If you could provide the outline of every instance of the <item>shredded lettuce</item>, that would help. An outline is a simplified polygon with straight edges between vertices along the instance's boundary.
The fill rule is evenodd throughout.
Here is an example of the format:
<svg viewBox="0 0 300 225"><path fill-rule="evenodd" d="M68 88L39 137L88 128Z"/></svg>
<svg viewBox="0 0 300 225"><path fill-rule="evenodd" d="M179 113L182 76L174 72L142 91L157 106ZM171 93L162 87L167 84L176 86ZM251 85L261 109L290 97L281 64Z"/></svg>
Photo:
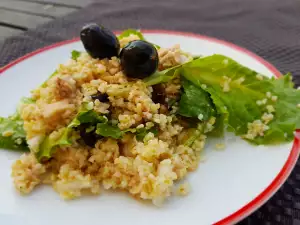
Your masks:
<svg viewBox="0 0 300 225"><path fill-rule="evenodd" d="M210 97L208 93L201 88L195 85L191 82L185 79L182 79L181 84L182 82L183 91L179 103L179 108L177 113L182 116L187 117L192 117L197 118L202 121L207 121L210 117L215 115L215 108Z"/></svg>
<svg viewBox="0 0 300 225"><path fill-rule="evenodd" d="M170 81L176 77L180 75L181 68L195 60L199 59L199 57L195 57L197 58L194 58L190 61L185 62L185 63L172 67L161 71L157 71L150 76L143 79L143 82L146 83L147 86L151 86L156 84L165 83Z"/></svg>
<svg viewBox="0 0 300 225"><path fill-rule="evenodd" d="M195 141L203 134L203 125L199 124L197 127L197 128L190 129L189 136L188 138L184 143L185 146L192 146Z"/></svg>
<svg viewBox="0 0 300 225"><path fill-rule="evenodd" d="M123 132L118 128L120 127L115 126L105 123L98 123L97 125L96 134L100 135L104 137L111 137L115 139L119 139L122 138L123 134Z"/></svg>
<svg viewBox="0 0 300 225"><path fill-rule="evenodd" d="M7 117L0 117L0 148L23 151L29 151L29 149L26 140L26 135L25 131L23 127L23 121L20 115L19 111L22 104L31 104L35 102L32 98L24 97L21 100L16 113L11 116Z"/></svg>
<svg viewBox="0 0 300 225"><path fill-rule="evenodd" d="M118 38L119 40L123 38L127 37L131 35L135 35L139 37L141 41L142 40L146 41L145 37L143 35L139 30L132 29L128 29L124 31L118 36ZM160 49L160 46L159 46L155 44L151 43L153 45L158 49Z"/></svg>
<svg viewBox="0 0 300 225"><path fill-rule="evenodd" d="M83 105L82 109L71 122L67 127L63 128L58 131L55 131L46 137L41 144L39 148L39 150L36 155L38 160L40 160L43 158L51 158L57 147L67 146L67 145L72 145L71 136L73 129L81 125L82 124L95 124L99 122L107 122L107 118L103 116L98 115L95 111L91 110L87 110Z"/></svg>
<svg viewBox="0 0 300 225"><path fill-rule="evenodd" d="M147 133L151 132L157 135L158 131L156 128L148 129L150 130L142 129L134 129L120 130L118 126L109 122L106 117L99 114L92 110L87 110L85 106L83 106L82 109L67 127L63 128L58 131L55 131L46 137L41 144L36 156L39 161L42 159L48 159L52 157L58 147L67 146L72 144L72 135L74 130L83 126L86 132L92 135L95 134L98 138L105 137L110 137L116 139L121 139L125 133L130 132L137 133L137 139L143 139Z"/></svg>
<svg viewBox="0 0 300 225"><path fill-rule="evenodd" d="M72 122L73 125L78 124L78 125L83 124L89 123L89 124L106 123L108 121L106 117L104 116L99 115L99 114L92 110L87 110L89 111L83 111L79 112L75 119Z"/></svg>
<svg viewBox="0 0 300 225"><path fill-rule="evenodd" d="M77 59L81 54L82 53L76 50L73 50L71 53L71 57L73 60L77 60Z"/></svg>
<svg viewBox="0 0 300 225"><path fill-rule="evenodd" d="M36 157L39 161L43 159L46 159L51 158L57 147L67 146L72 144L71 140L70 139L70 135L71 131L72 131L70 127L66 127L54 132L46 137L41 144L40 147L39 151L36 153Z"/></svg>
<svg viewBox="0 0 300 225"><path fill-rule="evenodd" d="M179 75L180 70L178 69L182 67L182 65L179 65L177 66L163 70L164 71L158 71L153 74L150 76L144 79L143 82L145 82L147 86L155 85L156 84L165 83L173 79L178 75Z"/></svg>
<svg viewBox="0 0 300 225"><path fill-rule="evenodd" d="M31 104L35 103L35 100L33 98L29 97L23 97L20 102L20 104Z"/></svg>
<svg viewBox="0 0 300 225"><path fill-rule="evenodd" d="M63 128L58 131L53 132L44 139L40 146L39 150L36 155L37 159L40 161L43 159L48 159L52 157L58 147L68 146L72 144L73 140L72 134L76 134L73 131L83 126L86 132L93 135L94 133L98 138L105 137L110 137L116 139L121 139L125 133L130 132L135 133L137 129L132 129L120 130L118 126L110 122L106 117L99 114L92 110L88 110L83 105L82 109L67 127ZM153 129L142 131L142 129L138 129L137 134L138 137L144 137L148 132L152 132L157 136L157 129Z"/></svg>
<svg viewBox="0 0 300 225"><path fill-rule="evenodd" d="M8 149L13 150L27 151L29 150L27 145L25 132L23 128L23 121L18 113L16 113L12 116L7 117L9 118L0 117L0 148Z"/></svg>
<svg viewBox="0 0 300 225"><path fill-rule="evenodd" d="M214 127L212 131L208 132L207 135L211 137L222 137L224 136L225 126L226 122L225 124L225 115L223 114L219 115L216 116L216 121L214 125L212 126Z"/></svg>
<svg viewBox="0 0 300 225"><path fill-rule="evenodd" d="M158 134L158 129L155 127L153 127L149 129L144 128L138 129L137 128L136 135L136 139L139 141L143 141L144 137L149 133L150 133L150 132L154 134L154 136L157 136Z"/></svg>
<svg viewBox="0 0 300 225"><path fill-rule="evenodd" d="M184 78L199 88L208 93L216 110L216 119L215 129L209 134L213 136L222 136L225 127L239 136L242 136L254 144L275 144L293 140L293 131L300 128L300 111L299 107L300 91L296 90L289 74L277 79L264 76L250 69L223 55L214 55L206 57L196 58L182 65L173 67L163 71L158 72L143 80L147 85L151 85L168 82L180 74L181 78ZM198 97L199 102L196 101L196 97L189 99L187 95L190 94L185 91L181 97L181 102L179 110L179 114L187 117L194 117L203 110L200 103L204 101L203 95L194 93L193 95ZM273 117L266 125L266 129L262 135L258 134L253 138L247 136L249 128L254 121L259 122L265 122L262 118L264 114ZM201 113L205 119L205 114ZM193 90L192 93L195 91L192 85ZM271 111L274 107L274 112Z"/></svg>
<svg viewBox="0 0 300 225"><path fill-rule="evenodd" d="M123 38L127 37L131 35L135 35L139 37L141 41L142 40L146 40L145 39L143 35L139 30L132 29L128 29L124 31L118 36L118 38L119 40Z"/></svg>
<svg viewBox="0 0 300 225"><path fill-rule="evenodd" d="M73 140L72 135L74 130L82 125L87 126L87 133L94 132L104 137L120 138L117 132L118 127L114 127L107 124L108 120L105 116L100 115L92 110L88 110L84 103L80 110L76 116L67 127L63 128L58 131L53 132L44 139L39 148L39 150L36 155L38 160L51 158L58 146L59 147L71 145ZM96 131L94 128L97 127Z"/></svg>
<svg viewBox="0 0 300 225"><path fill-rule="evenodd" d="M247 134L249 125L255 121L261 121L264 113L268 113L267 105L271 105L275 108L275 112L271 112L275 117L267 124L268 128L262 136L258 134L255 138L246 140L256 144L275 144L293 140L293 130L300 128L300 110L297 106L300 98L300 92L294 88L289 74L278 79L270 79L252 70L241 65L230 58L220 55L214 55L208 57L196 59L182 66L181 71L181 75L198 87L206 86L205 90L209 93L214 103L219 114L223 116L223 120L229 131L233 131L236 135L243 136ZM277 101L272 101L271 97L267 97L268 91L273 96L277 96ZM228 90L224 90L224 83L230 79ZM260 101L267 102L264 104L260 104Z"/></svg>

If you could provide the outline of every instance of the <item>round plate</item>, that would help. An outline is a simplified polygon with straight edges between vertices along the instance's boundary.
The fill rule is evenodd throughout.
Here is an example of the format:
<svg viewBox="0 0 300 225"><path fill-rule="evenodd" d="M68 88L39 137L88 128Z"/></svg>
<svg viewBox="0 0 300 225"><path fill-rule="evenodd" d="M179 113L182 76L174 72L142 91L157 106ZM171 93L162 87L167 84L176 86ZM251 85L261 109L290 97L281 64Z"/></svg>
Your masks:
<svg viewBox="0 0 300 225"><path fill-rule="evenodd" d="M250 214L259 207L274 194L287 178L295 164L299 154L299 140L295 139L293 143L265 147L261 146L256 147L228 133L225 139L226 148L222 151L216 151L214 146L221 140L209 140L205 149L203 161L195 172L190 173L187 178L192 187L189 195L185 197L172 197L160 208L135 200L125 193L115 192L106 192L96 197L83 197L77 200L64 202L49 186L42 186L34 191L30 196L22 197L14 189L10 176L12 163L19 157L19 153L4 151L0 151L0 175L1 179L0 194L0 218L1 224L12 225L20 224L25 225L59 225L70 224L74 225L91 224L122 224L126 225L179 224L193 224L210 225L233 224ZM42 83L56 68L61 63L67 61L72 50L83 50L82 44L77 39L56 44L27 55L0 70L0 101L1 107L0 116L6 116L14 112L20 98L29 94L30 90ZM147 40L164 47L172 46L179 43L184 50L198 55L210 55L216 53L222 54L230 57L242 64L267 76L280 76L280 72L270 64L256 55L242 48L229 43L212 38L194 34L164 31L143 31Z"/></svg>

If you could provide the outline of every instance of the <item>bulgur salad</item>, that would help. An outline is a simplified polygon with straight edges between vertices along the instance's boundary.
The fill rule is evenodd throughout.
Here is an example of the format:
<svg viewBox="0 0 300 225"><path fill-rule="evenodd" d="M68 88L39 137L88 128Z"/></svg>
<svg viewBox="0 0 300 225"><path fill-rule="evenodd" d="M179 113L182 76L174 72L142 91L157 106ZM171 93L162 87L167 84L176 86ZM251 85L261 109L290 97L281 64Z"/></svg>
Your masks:
<svg viewBox="0 0 300 225"><path fill-rule="evenodd" d="M19 150L25 152L12 166L12 176L15 187L21 194L27 194L40 184L52 185L54 189L63 199L73 199L86 194L99 194L101 189L124 190L139 199L150 200L156 205L161 205L165 199L174 194L185 195L190 191L188 183L179 183L190 171L194 171L198 166L206 139L210 137L222 137L225 131L232 132L254 145L272 145L293 141L295 129L300 128L300 91L294 88L290 73L277 79L267 77L241 65L230 58L222 55L194 56L184 51L177 45L165 48L146 41L141 31L128 29L116 37L110 30L96 24L87 24L79 33L86 52L72 51L70 60L65 64L59 65L53 74L42 84L31 92L31 96L22 99L15 114L6 118L0 117L0 147L4 149Z"/></svg>

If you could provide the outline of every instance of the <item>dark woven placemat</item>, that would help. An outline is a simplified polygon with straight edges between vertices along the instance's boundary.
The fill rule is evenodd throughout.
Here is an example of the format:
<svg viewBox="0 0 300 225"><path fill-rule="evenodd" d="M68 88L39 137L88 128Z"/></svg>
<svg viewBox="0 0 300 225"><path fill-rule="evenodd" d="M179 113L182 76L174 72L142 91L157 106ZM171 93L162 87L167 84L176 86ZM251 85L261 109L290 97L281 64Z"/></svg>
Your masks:
<svg viewBox="0 0 300 225"><path fill-rule="evenodd" d="M143 1L139 0L98 0L98 2L72 14L39 27L20 36L9 38L0 45L0 67L23 55L41 47L77 36L82 25L89 22L96 22L117 30L129 28L163 29L185 31L204 34L226 40L235 43L251 50L266 59L277 67L283 73L292 72L296 85L300 85L300 2L295 0L205 0L170 0L166 1L160 0ZM277 225L281 224L292 225L300 225L300 161L286 183L280 189L275 196L257 211L240 223L240 225Z"/></svg>

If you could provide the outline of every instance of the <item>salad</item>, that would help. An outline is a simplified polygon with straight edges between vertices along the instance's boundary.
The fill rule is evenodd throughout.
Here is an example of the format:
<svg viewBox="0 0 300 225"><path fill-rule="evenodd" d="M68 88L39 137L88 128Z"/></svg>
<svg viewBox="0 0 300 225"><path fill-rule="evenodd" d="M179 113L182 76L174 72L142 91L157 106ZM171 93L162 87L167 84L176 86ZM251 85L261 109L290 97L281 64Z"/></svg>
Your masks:
<svg viewBox="0 0 300 225"><path fill-rule="evenodd" d="M118 36L106 28L95 24L87 24L79 33L85 52L73 50L69 62L58 66L51 76L42 84L31 92L31 96L21 99L19 106L14 115L0 118L0 148L25 152L12 166L12 177L16 190L23 194L28 194L37 186L43 184L52 185L63 199L72 199L87 194L99 194L101 189L124 190L139 199L150 200L156 205L161 205L165 199L174 194L183 195L189 194L189 183L177 183L185 178L188 173L195 170L198 166L206 139L212 137L222 137L225 132L232 132L252 145L274 145L292 141L294 137L294 131L300 128L300 91L294 88L291 75L287 74L277 79L269 78L250 69L223 55L195 56L183 50L177 45L167 48L148 42L140 31L130 29L123 32Z"/></svg>

